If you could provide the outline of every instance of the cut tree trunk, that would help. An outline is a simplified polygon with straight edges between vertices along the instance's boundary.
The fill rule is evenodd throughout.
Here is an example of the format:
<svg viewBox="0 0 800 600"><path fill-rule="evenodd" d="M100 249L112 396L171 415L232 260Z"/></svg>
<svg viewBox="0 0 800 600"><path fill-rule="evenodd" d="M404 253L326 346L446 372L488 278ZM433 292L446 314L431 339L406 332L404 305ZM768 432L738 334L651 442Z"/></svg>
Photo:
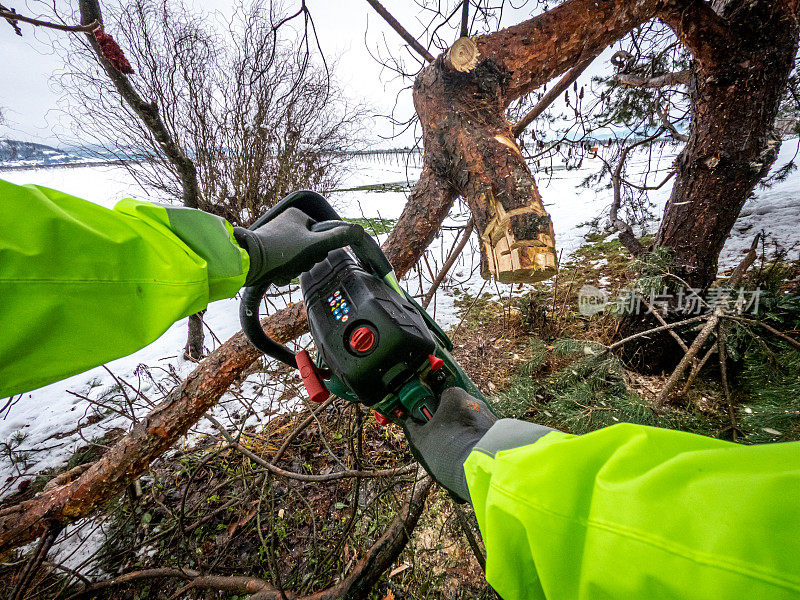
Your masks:
<svg viewBox="0 0 800 600"><path fill-rule="evenodd" d="M556 266L554 231L551 219L545 210L537 186L517 144L505 112L512 102L557 76L589 60L607 46L653 16L676 9L680 2L641 0L630 2L597 2L593 0L568 0L552 10L518 25L487 35L460 39L417 76L413 90L414 104L422 126L425 151L425 167L447 182L470 205L482 243L481 260L483 277L493 276L502 282L535 282L553 276Z"/></svg>
<svg viewBox="0 0 800 600"><path fill-rule="evenodd" d="M202 358L203 354L204 334L203 327L204 325L203 318L206 311L204 310L189 316L188 321L188 332L187 341L184 352L184 358L198 360Z"/></svg>

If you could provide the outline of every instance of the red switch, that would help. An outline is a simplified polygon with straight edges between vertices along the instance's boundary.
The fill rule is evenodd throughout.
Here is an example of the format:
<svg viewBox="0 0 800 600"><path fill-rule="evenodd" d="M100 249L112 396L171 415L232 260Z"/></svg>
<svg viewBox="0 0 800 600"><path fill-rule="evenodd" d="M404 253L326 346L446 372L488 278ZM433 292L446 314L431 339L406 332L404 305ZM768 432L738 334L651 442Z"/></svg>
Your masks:
<svg viewBox="0 0 800 600"><path fill-rule="evenodd" d="M325 401L330 395L316 368L313 364L307 351L303 350L295 355L298 369L300 372L302 379L310 398L313 402L320 403Z"/></svg>
<svg viewBox="0 0 800 600"><path fill-rule="evenodd" d="M444 365L444 361L440 358L439 358L432 354L431 353L428 357L432 371L437 371L441 369Z"/></svg>
<svg viewBox="0 0 800 600"><path fill-rule="evenodd" d="M375 342L375 334L369 327L363 326L353 331L350 338L350 347L356 352L363 353L369 351L373 346Z"/></svg>
<svg viewBox="0 0 800 600"><path fill-rule="evenodd" d="M376 410L374 410L373 413L376 420L380 426L385 427L391 423L391 420L387 417L380 413Z"/></svg>

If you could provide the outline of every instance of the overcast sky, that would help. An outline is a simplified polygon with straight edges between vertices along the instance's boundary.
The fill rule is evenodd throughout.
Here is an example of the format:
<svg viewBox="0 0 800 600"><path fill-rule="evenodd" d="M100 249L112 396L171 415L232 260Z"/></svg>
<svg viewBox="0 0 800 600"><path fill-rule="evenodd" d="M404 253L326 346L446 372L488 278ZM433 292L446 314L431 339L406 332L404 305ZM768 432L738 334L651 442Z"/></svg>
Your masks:
<svg viewBox="0 0 800 600"><path fill-rule="evenodd" d="M367 102L378 115L391 112L398 92L408 84L383 68L370 54L386 43L391 53L400 53L403 44L398 35L362 0L308 0L308 5L315 20L322 49L328 57L339 57L335 75L349 96ZM57 96L50 78L62 66L62 58L52 51L51 36L65 36L71 34L46 31L21 23L24 37L17 36L3 21L0 25L0 62L3 71L0 106L5 115L6 125L0 127L0 137L59 144L54 132L58 121ZM412 0L384 0L384 5L415 35L421 34L423 16ZM377 119L371 129L378 145L383 147L411 145L414 137L407 134L395 140L380 141L380 136L391 136L394 130L386 119ZM201 11L229 14L235 2L223 0L194 0L193 5ZM13 6L20 13L41 14L41 4L36 0L10 0L4 4ZM410 92L400 95L397 114L404 117L413 115ZM521 21L530 16L530 10L505 11L504 26ZM299 0L285 0L288 8L299 6ZM59 6L69 8L70 2L66 0L56 0Z"/></svg>

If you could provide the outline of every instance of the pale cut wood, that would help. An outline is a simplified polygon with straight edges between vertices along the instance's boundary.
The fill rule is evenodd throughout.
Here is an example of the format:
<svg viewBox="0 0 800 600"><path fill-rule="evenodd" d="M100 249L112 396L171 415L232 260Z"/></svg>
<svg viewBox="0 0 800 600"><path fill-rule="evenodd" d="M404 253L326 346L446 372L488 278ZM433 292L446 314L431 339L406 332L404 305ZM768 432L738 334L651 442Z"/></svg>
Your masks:
<svg viewBox="0 0 800 600"><path fill-rule="evenodd" d="M453 43L447 54L448 63L456 70L464 73L472 71L478 64L479 52L476 44L470 37L461 37Z"/></svg>

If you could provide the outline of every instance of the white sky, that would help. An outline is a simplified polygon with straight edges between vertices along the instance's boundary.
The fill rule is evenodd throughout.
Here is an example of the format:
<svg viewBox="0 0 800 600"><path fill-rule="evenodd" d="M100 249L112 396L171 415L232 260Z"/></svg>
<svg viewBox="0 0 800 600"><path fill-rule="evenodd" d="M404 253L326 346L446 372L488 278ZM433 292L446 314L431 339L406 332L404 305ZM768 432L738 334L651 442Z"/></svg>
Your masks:
<svg viewBox="0 0 800 600"><path fill-rule="evenodd" d="M398 91L408 84L384 68L370 56L367 46L374 53L384 40L393 54L404 53L402 40L364 0L307 0L316 24L321 46L327 57L339 57L335 75L350 97L367 102L377 114L386 114L392 111ZM57 106L58 97L50 84L50 78L62 65L62 58L54 53L50 42L51 36L65 36L71 34L44 30L20 23L24 36L19 38L5 22L0 22L0 64L2 68L2 86L0 90L0 108L5 113L6 125L0 127L0 137L34 141L59 145L53 131L58 119ZM413 35L422 35L424 16L411 0L384 0L384 4ZM370 129L378 147L412 146L414 137L410 132L394 140L381 141L379 137L392 135L393 129L388 120L377 118ZM189 4L202 11L228 13L232 10L234 2L230 0L189 0ZM4 4L16 8L18 12L33 15L42 13L41 0L5 0ZM407 118L413 114L410 91L400 95L396 115ZM530 10L507 10L502 23L507 26L530 17ZM66 12L77 4L76 0L57 0L57 4ZM300 0L284 0L288 10L296 9ZM458 36L454 33L448 34L454 40Z"/></svg>

